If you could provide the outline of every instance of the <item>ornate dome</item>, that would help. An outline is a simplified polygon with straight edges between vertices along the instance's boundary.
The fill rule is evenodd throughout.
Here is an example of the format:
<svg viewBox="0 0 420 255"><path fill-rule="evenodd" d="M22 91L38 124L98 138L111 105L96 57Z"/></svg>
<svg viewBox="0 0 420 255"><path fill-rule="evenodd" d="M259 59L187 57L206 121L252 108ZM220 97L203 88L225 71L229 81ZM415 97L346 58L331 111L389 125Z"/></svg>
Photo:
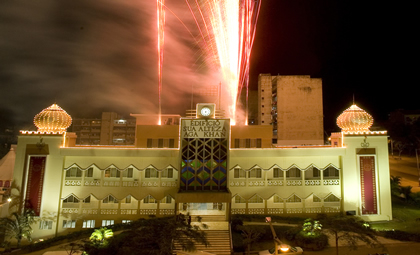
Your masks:
<svg viewBox="0 0 420 255"><path fill-rule="evenodd" d="M354 104L349 108L347 109L337 118L337 125L343 130L341 131L348 132L369 131L369 129L372 125L373 124L373 120L372 116L365 111Z"/></svg>
<svg viewBox="0 0 420 255"><path fill-rule="evenodd" d="M34 118L34 123L37 128L39 132L65 132L72 122L71 116L64 110L55 103L49 107L43 110L38 114Z"/></svg>

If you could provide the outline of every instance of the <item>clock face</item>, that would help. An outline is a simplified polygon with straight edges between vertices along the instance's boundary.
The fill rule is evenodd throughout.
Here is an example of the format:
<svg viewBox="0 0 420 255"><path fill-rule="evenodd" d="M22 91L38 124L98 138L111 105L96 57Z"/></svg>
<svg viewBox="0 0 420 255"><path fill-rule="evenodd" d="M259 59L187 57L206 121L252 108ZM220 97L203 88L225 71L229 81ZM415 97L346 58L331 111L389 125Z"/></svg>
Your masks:
<svg viewBox="0 0 420 255"><path fill-rule="evenodd" d="M200 112L202 116L208 116L212 113L211 112L210 108L206 107L203 107Z"/></svg>

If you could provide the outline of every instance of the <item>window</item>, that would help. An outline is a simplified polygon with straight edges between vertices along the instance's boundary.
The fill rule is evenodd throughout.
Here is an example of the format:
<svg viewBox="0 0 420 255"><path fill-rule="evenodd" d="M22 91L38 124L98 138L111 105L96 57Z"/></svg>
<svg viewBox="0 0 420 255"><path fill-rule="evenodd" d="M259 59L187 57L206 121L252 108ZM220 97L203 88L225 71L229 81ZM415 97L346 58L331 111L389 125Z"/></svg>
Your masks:
<svg viewBox="0 0 420 255"><path fill-rule="evenodd" d="M301 176L301 170L295 167L292 168L287 171L286 172L286 177L289 178L300 178Z"/></svg>
<svg viewBox="0 0 420 255"><path fill-rule="evenodd" d="M234 148L240 148L240 139L234 139Z"/></svg>
<svg viewBox="0 0 420 255"><path fill-rule="evenodd" d="M153 142L153 140L151 139L147 139L147 148L152 148Z"/></svg>
<svg viewBox="0 0 420 255"><path fill-rule="evenodd" d="M82 203L90 203L91 201L91 196L90 196L86 197L86 198L82 200Z"/></svg>
<svg viewBox="0 0 420 255"><path fill-rule="evenodd" d="M256 195L254 196L247 201L250 203L262 203L264 202L262 198L260 196Z"/></svg>
<svg viewBox="0 0 420 255"><path fill-rule="evenodd" d="M76 226L76 220L63 220L63 228L75 228Z"/></svg>
<svg viewBox="0 0 420 255"><path fill-rule="evenodd" d="M245 139L245 147L247 148L251 148L251 139Z"/></svg>
<svg viewBox="0 0 420 255"><path fill-rule="evenodd" d="M119 201L111 195L108 196L101 201L104 203L118 203Z"/></svg>
<svg viewBox="0 0 420 255"><path fill-rule="evenodd" d="M324 202L340 202L340 199L334 195L332 194L330 195L326 198L325 197Z"/></svg>
<svg viewBox="0 0 420 255"><path fill-rule="evenodd" d="M169 139L169 148L175 148L175 139Z"/></svg>
<svg viewBox="0 0 420 255"><path fill-rule="evenodd" d="M162 138L158 139L158 148L163 148L164 146L164 139L160 139Z"/></svg>
<svg viewBox="0 0 420 255"><path fill-rule="evenodd" d="M107 226L114 225L114 220L102 220L102 225L103 227Z"/></svg>
<svg viewBox="0 0 420 255"><path fill-rule="evenodd" d="M321 202L321 199L317 196L313 195L313 202Z"/></svg>
<svg viewBox="0 0 420 255"><path fill-rule="evenodd" d="M131 195L129 195L125 198L124 202L128 204L131 203Z"/></svg>
<svg viewBox="0 0 420 255"><path fill-rule="evenodd" d="M95 228L95 220L83 220L83 223L82 228Z"/></svg>
<svg viewBox="0 0 420 255"><path fill-rule="evenodd" d="M245 199L239 196L235 196L235 203L246 203Z"/></svg>
<svg viewBox="0 0 420 255"><path fill-rule="evenodd" d="M73 178L78 177L82 177L82 172L79 168L75 167L70 168L72 169L66 170L66 177Z"/></svg>
<svg viewBox="0 0 420 255"><path fill-rule="evenodd" d="M273 178L283 178L284 175L282 170L279 168L274 168L273 171Z"/></svg>
<svg viewBox="0 0 420 255"><path fill-rule="evenodd" d="M156 169L152 168L147 168L145 171L145 178L156 178L158 177L158 173Z"/></svg>
<svg viewBox="0 0 420 255"><path fill-rule="evenodd" d="M256 141L256 148L262 148L262 139L261 138L257 138Z"/></svg>
<svg viewBox="0 0 420 255"><path fill-rule="evenodd" d="M320 170L318 168L314 167L312 167L312 173L314 178L320 178Z"/></svg>
<svg viewBox="0 0 420 255"><path fill-rule="evenodd" d="M261 178L262 176L262 170L259 168L255 168L248 172L248 177L251 178Z"/></svg>
<svg viewBox="0 0 420 255"><path fill-rule="evenodd" d="M92 167L90 168L86 171L85 172L85 177L93 177L93 168Z"/></svg>
<svg viewBox="0 0 420 255"><path fill-rule="evenodd" d="M157 203L157 200L153 197L150 195L149 195L143 199L143 203L148 204Z"/></svg>
<svg viewBox="0 0 420 255"><path fill-rule="evenodd" d="M168 169L164 169L161 173L161 177L164 178L173 178L173 169L171 168L166 168Z"/></svg>
<svg viewBox="0 0 420 255"><path fill-rule="evenodd" d="M72 195L71 195L62 201L64 202L62 203L79 203L79 199L78 199Z"/></svg>
<svg viewBox="0 0 420 255"><path fill-rule="evenodd" d="M331 166L329 167L328 168L324 170L323 174L324 178L329 178L333 179L335 178L339 178L339 170L334 167Z"/></svg>
<svg viewBox="0 0 420 255"><path fill-rule="evenodd" d="M301 198L297 197L299 196L294 195L290 197L285 201L288 203L299 203L301 202Z"/></svg>
<svg viewBox="0 0 420 255"><path fill-rule="evenodd" d="M276 203L283 203L284 201L282 198L277 195L273 196L273 202Z"/></svg>
<svg viewBox="0 0 420 255"><path fill-rule="evenodd" d="M169 204L173 203L172 202L172 197L170 196L166 196L166 197L162 199L160 203Z"/></svg>
<svg viewBox="0 0 420 255"><path fill-rule="evenodd" d="M235 168L234 171L234 178L245 178L245 172L244 170L239 168Z"/></svg>
<svg viewBox="0 0 420 255"><path fill-rule="evenodd" d="M105 170L105 177L108 178L112 177L115 178L119 178L120 176L120 171L118 169L114 168L109 168Z"/></svg>
<svg viewBox="0 0 420 255"><path fill-rule="evenodd" d="M52 229L52 227L53 221L45 220L41 220L39 223L39 229L42 230L47 230Z"/></svg>
<svg viewBox="0 0 420 255"><path fill-rule="evenodd" d="M133 178L133 168L130 168L126 169L126 170L122 172L122 176L126 178Z"/></svg>
<svg viewBox="0 0 420 255"><path fill-rule="evenodd" d="M122 223L125 224L129 224L133 221L131 220L122 220Z"/></svg>

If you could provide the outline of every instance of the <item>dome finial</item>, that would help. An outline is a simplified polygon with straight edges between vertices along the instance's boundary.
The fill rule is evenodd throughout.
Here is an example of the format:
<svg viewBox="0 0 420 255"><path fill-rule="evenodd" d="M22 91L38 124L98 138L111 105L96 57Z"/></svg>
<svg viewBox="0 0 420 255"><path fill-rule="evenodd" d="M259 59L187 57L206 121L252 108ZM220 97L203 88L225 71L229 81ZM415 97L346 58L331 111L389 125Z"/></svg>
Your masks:
<svg viewBox="0 0 420 255"><path fill-rule="evenodd" d="M353 100L353 105L344 111L337 119L337 125L345 132L364 132L369 131L369 129L373 124L373 120L372 116L362 109L357 106Z"/></svg>
<svg viewBox="0 0 420 255"><path fill-rule="evenodd" d="M55 103L49 107L45 109L35 116L34 121L35 126L38 128L38 132L58 132L60 133L65 132L72 122L71 116L64 110Z"/></svg>

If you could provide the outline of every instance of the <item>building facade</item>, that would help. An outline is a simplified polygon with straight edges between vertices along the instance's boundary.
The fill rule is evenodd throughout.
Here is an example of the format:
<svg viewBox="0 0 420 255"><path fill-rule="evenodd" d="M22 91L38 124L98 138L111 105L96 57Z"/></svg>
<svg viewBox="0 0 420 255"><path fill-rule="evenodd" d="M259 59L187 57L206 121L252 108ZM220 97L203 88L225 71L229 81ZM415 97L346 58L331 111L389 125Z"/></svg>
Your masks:
<svg viewBox="0 0 420 255"><path fill-rule="evenodd" d="M227 221L234 214L291 215L312 215L318 213L334 213L343 212L359 216L368 221L392 220L387 139L386 131L368 131L372 124L370 115L355 106L344 111L337 123L343 131L331 135L332 146L274 146L271 141L272 137L271 125L232 126L229 118L217 118L215 104L197 104L195 117L176 119L176 115L165 116L172 119L172 125L159 125L150 115L132 114L136 119L136 136L134 145L94 146L76 146L76 134L65 131L68 126L68 113L55 105L42 111L39 115L48 115L52 107L60 117L54 118L34 118L39 131L22 131L18 141L13 181L20 187L21 207L32 208L41 219L34 228L34 238L43 238L85 228L91 228L126 222L151 215L162 216L186 213Z"/></svg>
<svg viewBox="0 0 420 255"><path fill-rule="evenodd" d="M273 134L273 144L282 145L324 145L323 117L322 90L322 80L319 78L312 78L309 76L285 76L281 75L273 76L270 74L260 74L258 78L258 125L271 125Z"/></svg>
<svg viewBox="0 0 420 255"><path fill-rule="evenodd" d="M132 117L128 118L123 117L114 112L103 112L101 118L102 119L74 119L72 122L71 131L77 134L76 144L85 145L133 145L135 140L135 133L136 119Z"/></svg>

